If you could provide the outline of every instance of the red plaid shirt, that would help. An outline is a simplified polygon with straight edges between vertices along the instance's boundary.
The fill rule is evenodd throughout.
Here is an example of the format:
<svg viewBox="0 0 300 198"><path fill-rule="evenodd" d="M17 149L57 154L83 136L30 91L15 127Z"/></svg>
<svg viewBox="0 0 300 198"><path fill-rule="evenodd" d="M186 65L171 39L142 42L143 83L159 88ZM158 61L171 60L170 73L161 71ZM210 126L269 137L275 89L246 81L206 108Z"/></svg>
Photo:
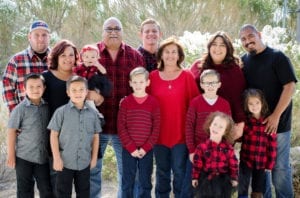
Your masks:
<svg viewBox="0 0 300 198"><path fill-rule="evenodd" d="M193 162L192 177L194 179L199 179L201 172L208 173L208 179L211 179L216 176L220 174L229 174L232 180L238 180L238 161L234 153L234 150L231 144L230 144L223 139L219 144L212 141L209 139L204 143L199 144L196 149Z"/></svg>
<svg viewBox="0 0 300 198"><path fill-rule="evenodd" d="M41 73L48 69L47 64L47 56L42 60L36 55L34 53L30 46L28 48L18 53L11 58L7 65L3 75L3 98L4 102L8 107L11 112L14 107L22 101L25 96L24 81L26 75L30 73ZM47 54L50 50L48 49Z"/></svg>
<svg viewBox="0 0 300 198"><path fill-rule="evenodd" d="M258 169L267 169L271 170L275 165L277 144L276 139L276 133L271 134L267 134L265 131L265 125L261 123L265 120L262 118L259 119L251 118L246 122L242 139L242 145L240 153L240 160L246 163L248 167Z"/></svg>
<svg viewBox="0 0 300 198"><path fill-rule="evenodd" d="M98 74L98 68L95 66L90 66L88 67L86 66L82 63L80 64L73 69L76 74L87 79L89 79L93 76L97 74Z"/></svg>
<svg viewBox="0 0 300 198"><path fill-rule="evenodd" d="M97 44L100 52L100 63L105 67L107 71L107 75L113 84L112 93L110 97L105 98L104 102L99 108L100 112L104 114L105 119L105 123L103 133L113 134L117 134L117 115L118 113L120 100L124 97L132 93L132 91L129 85L129 74L132 69L138 66L145 66L143 58L139 52L124 43L121 44L117 57L115 61L113 61L104 43L102 42Z"/></svg>

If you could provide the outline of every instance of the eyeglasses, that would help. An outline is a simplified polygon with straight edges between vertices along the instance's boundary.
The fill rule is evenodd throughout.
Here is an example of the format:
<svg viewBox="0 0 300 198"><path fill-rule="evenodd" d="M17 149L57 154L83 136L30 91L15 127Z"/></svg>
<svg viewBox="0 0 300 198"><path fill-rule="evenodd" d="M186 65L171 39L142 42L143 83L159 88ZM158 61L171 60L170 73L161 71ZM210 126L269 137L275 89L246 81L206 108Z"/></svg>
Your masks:
<svg viewBox="0 0 300 198"><path fill-rule="evenodd" d="M214 81L210 82L201 82L202 85L203 83L203 85L208 87L209 86L215 86L219 84L219 81Z"/></svg>
<svg viewBox="0 0 300 198"><path fill-rule="evenodd" d="M120 27L110 28L111 27L104 29L107 33L112 33L113 31L118 32L122 31L121 30L121 28Z"/></svg>

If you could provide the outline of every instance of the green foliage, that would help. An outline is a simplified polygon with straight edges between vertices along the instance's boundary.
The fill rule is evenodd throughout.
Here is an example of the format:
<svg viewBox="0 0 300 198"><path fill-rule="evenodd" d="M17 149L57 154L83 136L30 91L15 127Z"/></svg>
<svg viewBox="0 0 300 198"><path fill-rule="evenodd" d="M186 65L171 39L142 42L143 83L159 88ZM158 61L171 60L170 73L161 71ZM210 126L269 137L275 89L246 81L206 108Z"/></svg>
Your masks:
<svg viewBox="0 0 300 198"><path fill-rule="evenodd" d="M17 6L13 1L5 0L0 0L0 32L1 30L0 37L0 47L1 45L0 52L0 66L5 64L6 59L8 54L12 54L12 44L11 46L12 40L12 35L14 31L16 15L17 15L17 9L16 11Z"/></svg>
<svg viewBox="0 0 300 198"><path fill-rule="evenodd" d="M115 154L111 145L108 145L106 149L105 153L103 157L103 161L102 178L105 180L113 181L117 181L117 166Z"/></svg>

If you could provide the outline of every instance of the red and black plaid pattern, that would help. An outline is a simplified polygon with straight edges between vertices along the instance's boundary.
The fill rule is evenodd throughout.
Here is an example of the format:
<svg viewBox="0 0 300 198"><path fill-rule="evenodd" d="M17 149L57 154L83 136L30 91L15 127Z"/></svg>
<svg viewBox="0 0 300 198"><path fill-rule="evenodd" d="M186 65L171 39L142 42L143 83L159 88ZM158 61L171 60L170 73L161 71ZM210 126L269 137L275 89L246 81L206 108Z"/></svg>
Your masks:
<svg viewBox="0 0 300 198"><path fill-rule="evenodd" d="M3 98L4 102L8 107L11 112L14 107L22 101L25 96L24 81L27 74L32 73L41 73L47 69L47 56L42 60L32 51L31 47L29 47L23 51L18 53L10 59L7 65L3 75Z"/></svg>
<svg viewBox="0 0 300 198"><path fill-rule="evenodd" d="M74 67L74 73L76 73L78 75L87 79L91 79L90 78L98 73L98 68L95 66L86 67L84 64L81 64L76 67Z"/></svg>
<svg viewBox="0 0 300 198"><path fill-rule="evenodd" d="M240 157L242 161L246 163L248 167L258 169L267 169L271 170L275 165L277 144L276 139L276 133L269 134L265 132L265 124L263 124L263 118L257 119L251 118L247 120L245 127L242 139L242 145L240 153Z"/></svg>
<svg viewBox="0 0 300 198"><path fill-rule="evenodd" d="M238 180L238 161L234 153L233 147L229 143L224 140L222 140L219 144L214 142L209 139L204 143L198 145L196 149L193 162L192 177L194 179L200 179L200 174L204 172L208 174L208 179L212 179L215 176L222 174L229 174L232 180Z"/></svg>
<svg viewBox="0 0 300 198"><path fill-rule="evenodd" d="M129 74L132 69L139 66L144 66L144 62L143 58L140 53L136 50L129 46L124 43L121 44L119 51L117 55L116 60L112 60L112 59L104 43L102 42L97 44L100 52L100 63L105 67L107 71L107 75L109 79L113 84L112 92L111 96L106 98L102 104L99 109L104 115L106 122L104 128L103 133L117 134L117 115L118 113L120 100L124 97L132 93L132 91L129 85Z"/></svg>

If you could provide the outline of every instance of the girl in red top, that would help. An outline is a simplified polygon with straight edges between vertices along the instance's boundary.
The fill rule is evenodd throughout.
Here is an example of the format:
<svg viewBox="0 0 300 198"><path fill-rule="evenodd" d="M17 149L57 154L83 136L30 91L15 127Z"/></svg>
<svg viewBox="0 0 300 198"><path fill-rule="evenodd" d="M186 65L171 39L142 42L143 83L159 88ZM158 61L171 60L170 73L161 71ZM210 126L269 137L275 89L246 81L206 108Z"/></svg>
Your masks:
<svg viewBox="0 0 300 198"><path fill-rule="evenodd" d="M104 97L109 97L111 93L112 87L112 83L108 78L106 69L99 62L100 57L98 48L96 46L90 45L88 44L83 47L80 53L80 59L81 63L76 67L74 67L74 73L75 73L80 76L86 78L88 81L88 86L89 90L94 91L101 94ZM95 103L91 100L87 100L86 102L95 110L99 113L98 114L103 126L104 123L104 116L97 109Z"/></svg>
<svg viewBox="0 0 300 198"><path fill-rule="evenodd" d="M242 144L240 154L240 163L239 168L240 172L239 179L239 185L238 190L239 198L248 198L248 190L250 182L250 178L252 177L252 190L251 197L258 198L263 197L263 194L265 186L265 170L272 170L275 164L276 154L276 133L272 133L270 134L265 132L265 125L264 120L268 114L268 106L263 94L260 90L256 89L249 89L245 91L244 98L244 110L248 116L247 120L245 124L244 132L242 138Z"/></svg>
<svg viewBox="0 0 300 198"><path fill-rule="evenodd" d="M232 187L237 186L238 172L238 162L236 157L232 146L227 140L229 139L229 135L233 128L233 122L232 118L228 115L224 113L218 111L210 114L206 120L204 127L205 131L210 134L209 139L204 143L200 143L197 147L195 151L192 174L192 183L193 187L197 188L197 192L195 192L194 197L200 198L212 198L210 197L219 198L231 198L231 193Z"/></svg>

